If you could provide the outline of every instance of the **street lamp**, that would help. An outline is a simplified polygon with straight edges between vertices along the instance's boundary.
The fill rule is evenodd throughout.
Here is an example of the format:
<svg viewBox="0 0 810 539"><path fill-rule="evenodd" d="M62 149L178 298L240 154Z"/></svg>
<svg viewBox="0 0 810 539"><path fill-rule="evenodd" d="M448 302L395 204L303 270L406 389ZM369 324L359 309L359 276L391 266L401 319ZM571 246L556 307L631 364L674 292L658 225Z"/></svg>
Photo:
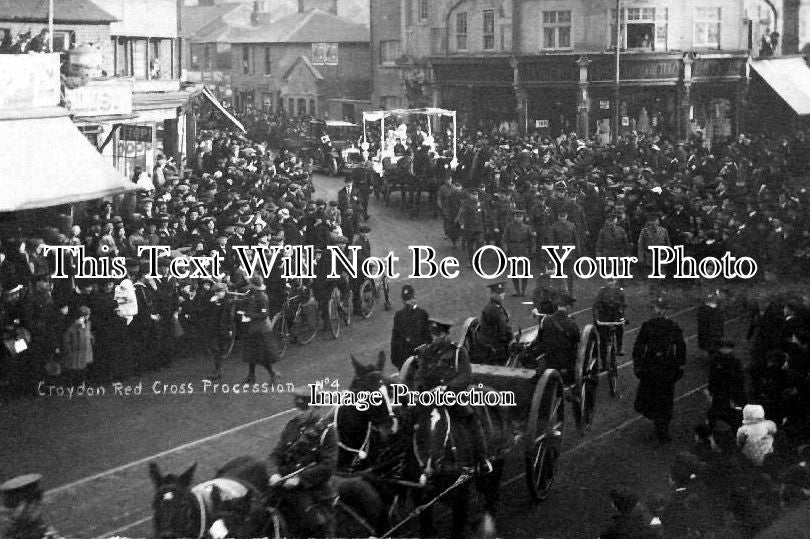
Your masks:
<svg viewBox="0 0 810 539"><path fill-rule="evenodd" d="M615 23L616 27L615 60L615 77L613 119L613 140L614 144L618 143L619 132L620 128L619 104L620 96L620 54L621 34L621 0L616 0L616 16Z"/></svg>

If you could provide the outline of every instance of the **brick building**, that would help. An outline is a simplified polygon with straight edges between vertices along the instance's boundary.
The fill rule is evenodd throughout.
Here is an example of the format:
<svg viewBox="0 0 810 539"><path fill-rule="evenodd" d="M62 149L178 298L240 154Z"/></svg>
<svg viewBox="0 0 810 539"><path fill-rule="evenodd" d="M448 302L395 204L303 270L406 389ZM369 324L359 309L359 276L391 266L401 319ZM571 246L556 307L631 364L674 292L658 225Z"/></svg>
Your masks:
<svg viewBox="0 0 810 539"><path fill-rule="evenodd" d="M375 55L375 97L382 106L398 97L408 106L432 105L455 109L468 122L516 120L521 130L538 130L549 135L575 131L584 136L605 128L615 106L616 0L471 0L453 1L402 0L398 2L375 1L372 5L372 33ZM670 0L620 1L620 96L618 104L623 131L652 123L652 129L684 136L697 128L721 137L739 130L743 123L749 54L758 54L760 37L774 31L782 33L782 0L685 0L675 3ZM394 36L395 20L400 22L399 41Z"/></svg>
<svg viewBox="0 0 810 539"><path fill-rule="evenodd" d="M257 26L247 32L234 32L231 38L232 50L231 79L236 110L246 110L254 107L269 110L282 110L289 114L309 114L338 119L355 116L357 112L367 106L371 91L369 27L334 15L336 2L319 2L330 11L310 7L302 0L296 13L266 25Z"/></svg>
<svg viewBox="0 0 810 539"><path fill-rule="evenodd" d="M53 46L54 52L63 52L80 45L90 45L101 48L105 56L109 58L111 49L110 32L110 25L117 20L115 16L89 0L63 0L54 3L54 27ZM0 0L0 37L7 32L13 38L19 34L30 31L33 37L48 26L48 2L32 2L28 0Z"/></svg>

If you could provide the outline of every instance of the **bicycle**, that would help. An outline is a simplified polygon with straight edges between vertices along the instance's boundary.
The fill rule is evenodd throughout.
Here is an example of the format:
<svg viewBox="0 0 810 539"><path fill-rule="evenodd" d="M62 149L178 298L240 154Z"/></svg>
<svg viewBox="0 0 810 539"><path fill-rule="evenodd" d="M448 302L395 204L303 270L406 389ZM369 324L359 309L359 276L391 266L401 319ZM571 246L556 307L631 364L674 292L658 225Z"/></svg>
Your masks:
<svg viewBox="0 0 810 539"><path fill-rule="evenodd" d="M358 313L362 318L367 319L371 317L375 305L382 294L384 301L384 310L388 312L391 308L391 303L389 297L389 289L388 280L384 274L377 278L369 278L364 281L359 289Z"/></svg>
<svg viewBox="0 0 810 539"><path fill-rule="evenodd" d="M286 290L286 296L281 309L271 320L271 330L279 343L280 353L282 359L290 341L294 340L301 345L309 344L316 336L318 331L319 315L317 305L308 287L301 285L296 294L292 287L288 284Z"/></svg>
<svg viewBox="0 0 810 539"><path fill-rule="evenodd" d="M600 358L600 362L603 369L607 371L609 386L610 396L615 397L617 393L618 373L617 357L618 349L616 333L616 328L625 325L626 321L623 317L621 320L613 322L604 322L597 320L595 322L598 327L606 327L608 330L608 336L605 348L604 356Z"/></svg>
<svg viewBox="0 0 810 539"><path fill-rule="evenodd" d="M340 278L340 282L333 288L327 305L328 321L330 332L335 340L340 336L340 322L343 321L346 326L350 326L353 306L353 293L349 284L348 277L343 273Z"/></svg>

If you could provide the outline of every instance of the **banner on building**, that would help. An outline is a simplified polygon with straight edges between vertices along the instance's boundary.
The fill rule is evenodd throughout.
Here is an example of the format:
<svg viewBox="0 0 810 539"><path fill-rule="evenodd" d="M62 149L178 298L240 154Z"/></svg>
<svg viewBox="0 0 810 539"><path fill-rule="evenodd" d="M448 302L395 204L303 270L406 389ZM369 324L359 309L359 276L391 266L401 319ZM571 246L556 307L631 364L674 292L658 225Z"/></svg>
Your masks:
<svg viewBox="0 0 810 539"><path fill-rule="evenodd" d="M123 125L121 129L120 140L151 143L152 141L152 126Z"/></svg>
<svg viewBox="0 0 810 539"><path fill-rule="evenodd" d="M55 107L60 105L60 63L58 54L2 54L0 58L0 110L21 109L44 107Z"/></svg>
<svg viewBox="0 0 810 539"><path fill-rule="evenodd" d="M86 85L78 88L65 90L65 96L71 113L81 117L127 115L132 115L132 85L130 81L113 81L91 81Z"/></svg>

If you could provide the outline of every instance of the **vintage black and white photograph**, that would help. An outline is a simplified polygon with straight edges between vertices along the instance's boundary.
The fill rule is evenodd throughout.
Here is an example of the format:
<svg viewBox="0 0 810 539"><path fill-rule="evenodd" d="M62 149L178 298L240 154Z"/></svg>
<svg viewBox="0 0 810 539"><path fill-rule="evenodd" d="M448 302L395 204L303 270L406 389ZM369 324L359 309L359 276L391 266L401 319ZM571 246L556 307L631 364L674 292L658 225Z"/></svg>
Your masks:
<svg viewBox="0 0 810 539"><path fill-rule="evenodd" d="M507 539L810 538L810 0L0 0L0 374L0 539L503 538Z"/></svg>

